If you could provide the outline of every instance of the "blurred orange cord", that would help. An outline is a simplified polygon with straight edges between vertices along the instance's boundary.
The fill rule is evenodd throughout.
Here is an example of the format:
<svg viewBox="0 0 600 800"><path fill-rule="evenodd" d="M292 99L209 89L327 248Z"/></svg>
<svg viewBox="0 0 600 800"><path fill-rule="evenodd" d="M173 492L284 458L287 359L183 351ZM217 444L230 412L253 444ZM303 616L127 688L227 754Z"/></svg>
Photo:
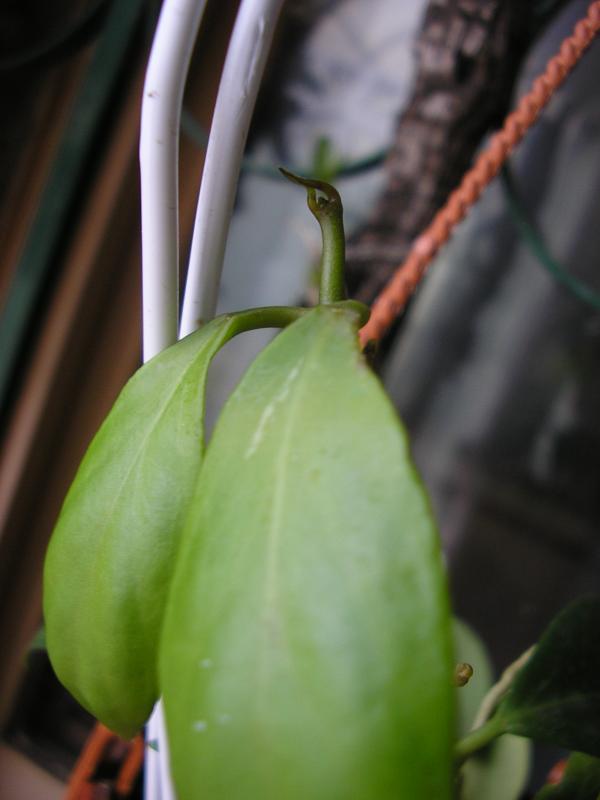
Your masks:
<svg viewBox="0 0 600 800"><path fill-rule="evenodd" d="M116 745L124 749L125 754L116 778L113 783L115 793L119 797L125 798L129 796L142 767L144 758L144 740L141 734L129 742L125 742L100 723L96 724L88 739L71 775L66 794L64 800L96 800L110 796L108 787L94 783L94 778L100 765L110 749Z"/></svg>
<svg viewBox="0 0 600 800"><path fill-rule="evenodd" d="M115 788L118 797L128 797L143 765L145 749L145 743L142 735L138 735L132 742L128 753L117 776Z"/></svg>
<svg viewBox="0 0 600 800"><path fill-rule="evenodd" d="M531 90L520 101L516 109L507 117L501 130L493 136L487 148L482 152L425 231L414 243L406 259L373 304L370 320L361 331L362 344L381 339L402 309L420 281L433 257L449 238L454 228L463 218L498 172L509 155L534 123L554 93L574 67L600 30L600 0L595 0L589 6L587 16L576 24L573 34L564 40L558 53L549 61L543 74L536 79ZM110 744L120 740L101 724L97 723L84 748L71 776L65 800L91 800L99 796L94 787L93 778ZM130 743L115 783L115 790L118 796L127 797L143 764L144 742L141 734Z"/></svg>
<svg viewBox="0 0 600 800"><path fill-rule="evenodd" d="M561 783L565 773L567 765L567 759L561 759L553 766L549 773L547 777L547 785L557 785Z"/></svg>
<svg viewBox="0 0 600 800"><path fill-rule="evenodd" d="M381 339L404 307L425 273L432 259L449 238L454 228L464 217L499 171L510 154L536 120L555 92L575 66L600 30L600 0L595 0L589 4L587 16L578 22L572 34L563 41L558 53L549 61L543 74L534 81L532 88L519 102L516 109L508 115L501 130L494 135L487 146L425 230L414 242L406 259L374 302L370 319L360 332L362 346Z"/></svg>

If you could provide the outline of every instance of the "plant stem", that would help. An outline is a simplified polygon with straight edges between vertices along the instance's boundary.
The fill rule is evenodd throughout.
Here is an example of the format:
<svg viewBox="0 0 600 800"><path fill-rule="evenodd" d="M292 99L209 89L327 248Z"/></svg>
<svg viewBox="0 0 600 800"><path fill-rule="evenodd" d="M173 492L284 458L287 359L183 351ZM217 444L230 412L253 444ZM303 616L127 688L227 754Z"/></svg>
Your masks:
<svg viewBox="0 0 600 800"><path fill-rule="evenodd" d="M494 714L500 702L509 689L518 673L527 662L532 655L535 649L535 644L522 654L504 670L498 682L494 684L484 697L473 723L473 728L478 728L488 721Z"/></svg>
<svg viewBox="0 0 600 800"><path fill-rule="evenodd" d="M497 737L505 732L505 725L503 720L499 715L495 715L480 727L474 730L457 742L455 749L455 756L458 761L462 761L475 752L481 749L487 745Z"/></svg>
<svg viewBox="0 0 600 800"><path fill-rule="evenodd" d="M367 323L370 315L370 307L359 301L350 299L337 302L332 304L336 307L348 311L352 311L357 315L359 322L359 327L361 327Z"/></svg>
<svg viewBox="0 0 600 800"><path fill-rule="evenodd" d="M280 168L281 173L291 181L303 186L307 189L307 205L321 226L323 247L321 262L321 276L319 302L323 304L331 304L339 302L345 299L344 277L345 255L345 240L343 222L343 208L340 196L334 187L325 182L301 177Z"/></svg>
<svg viewBox="0 0 600 800"><path fill-rule="evenodd" d="M228 339L248 331L267 328L285 328L311 310L311 308L303 307L274 306L272 307L260 307L227 314L232 323ZM345 300L330 304L337 308L354 313L358 317L359 325L365 324L369 316L369 308L358 301L352 300Z"/></svg>
<svg viewBox="0 0 600 800"><path fill-rule="evenodd" d="M321 263L321 275L319 301L323 304L330 304L343 300L345 296L344 278L345 252L345 240L342 213L341 199L338 206L334 201L327 200L324 205L315 199L313 206L309 205L321 227L323 247Z"/></svg>
<svg viewBox="0 0 600 800"><path fill-rule="evenodd" d="M230 315L233 321L232 336L252 330L264 328L283 328L290 324L296 320L310 309L305 308L295 307L276 306L274 307L261 307L233 313Z"/></svg>

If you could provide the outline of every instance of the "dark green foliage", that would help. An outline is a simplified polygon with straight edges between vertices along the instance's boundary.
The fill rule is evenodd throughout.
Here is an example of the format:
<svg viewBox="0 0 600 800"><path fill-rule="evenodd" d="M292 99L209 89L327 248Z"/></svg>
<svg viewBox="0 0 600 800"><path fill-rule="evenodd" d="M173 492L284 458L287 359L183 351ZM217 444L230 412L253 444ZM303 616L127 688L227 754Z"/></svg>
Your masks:
<svg viewBox="0 0 600 800"><path fill-rule="evenodd" d="M555 618L540 641L530 659L517 674L512 685L500 704L497 713L506 731L600 757L600 598L587 598L574 603Z"/></svg>

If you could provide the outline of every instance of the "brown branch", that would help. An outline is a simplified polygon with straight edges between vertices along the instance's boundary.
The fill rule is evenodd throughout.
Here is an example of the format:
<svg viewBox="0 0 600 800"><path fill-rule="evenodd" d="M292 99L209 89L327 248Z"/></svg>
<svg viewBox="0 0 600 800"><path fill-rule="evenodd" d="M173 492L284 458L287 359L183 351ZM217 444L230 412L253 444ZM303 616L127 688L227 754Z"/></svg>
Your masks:
<svg viewBox="0 0 600 800"><path fill-rule="evenodd" d="M600 30L600 0L594 0L589 5L587 16L578 22L572 35L564 40L557 54L549 61L543 74L534 81L532 88L521 100L515 110L507 117L501 130L493 136L488 146L482 153L426 229L414 242L406 259L374 302L370 319L361 331L361 342L365 345L370 341L380 340L403 308L425 273L434 256L449 238L454 228L464 217L499 171L510 154L534 123L555 92L575 66Z"/></svg>

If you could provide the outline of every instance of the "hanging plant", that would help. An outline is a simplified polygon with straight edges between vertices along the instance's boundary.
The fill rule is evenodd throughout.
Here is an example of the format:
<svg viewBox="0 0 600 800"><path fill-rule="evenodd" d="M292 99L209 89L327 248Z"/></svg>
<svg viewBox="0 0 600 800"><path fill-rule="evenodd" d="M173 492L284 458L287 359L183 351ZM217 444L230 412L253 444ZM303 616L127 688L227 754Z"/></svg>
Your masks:
<svg viewBox="0 0 600 800"><path fill-rule="evenodd" d="M411 461L406 433L384 390L361 354L357 332L369 316L364 306L344 299L342 202L333 186L285 174L308 190L308 206L322 227L323 243L319 305L313 309L285 308L257 309L219 317L142 367L127 385L87 452L60 515L46 560L44 602L48 651L57 675L83 705L109 727L128 738L144 724L160 694L164 697L173 774L179 798L242 800L332 798L446 800L485 782L480 771L466 773L460 766L505 732L548 741L598 757L600 706L600 651L589 632L600 625L600 601L590 599L565 612L551 627L530 658L510 673L477 728L456 743L451 614L439 542L424 488ZM204 453L204 392L211 357L235 334L258 327L286 327L256 359L226 403ZM582 771L598 768L584 758L569 772L580 786ZM458 683L467 683L472 669L462 664Z"/></svg>

